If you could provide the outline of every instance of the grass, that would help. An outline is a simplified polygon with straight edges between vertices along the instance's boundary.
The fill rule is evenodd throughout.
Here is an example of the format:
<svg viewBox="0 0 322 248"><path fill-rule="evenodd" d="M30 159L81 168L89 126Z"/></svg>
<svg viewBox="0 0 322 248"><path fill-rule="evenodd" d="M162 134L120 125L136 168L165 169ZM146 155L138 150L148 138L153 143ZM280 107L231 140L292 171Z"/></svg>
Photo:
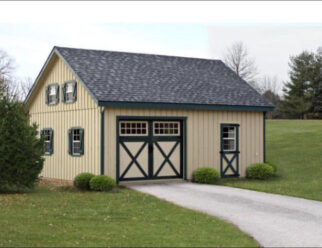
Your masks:
<svg viewBox="0 0 322 248"><path fill-rule="evenodd" d="M103 246L122 247L203 247L226 246L251 247L258 246L253 240L234 226L221 220L190 210L179 207L175 205L138 192L122 188L113 193L81 192L74 189L50 186L39 186L33 193L19 194L0 194L0 246L49 247L71 247L75 246L80 247L88 246L95 247Z"/></svg>
<svg viewBox="0 0 322 248"><path fill-rule="evenodd" d="M316 120L271 120L267 122L267 160L277 165L277 176L269 180L265 181L245 179L226 179L222 181L224 185L261 191L287 195L322 201L322 121Z"/></svg>

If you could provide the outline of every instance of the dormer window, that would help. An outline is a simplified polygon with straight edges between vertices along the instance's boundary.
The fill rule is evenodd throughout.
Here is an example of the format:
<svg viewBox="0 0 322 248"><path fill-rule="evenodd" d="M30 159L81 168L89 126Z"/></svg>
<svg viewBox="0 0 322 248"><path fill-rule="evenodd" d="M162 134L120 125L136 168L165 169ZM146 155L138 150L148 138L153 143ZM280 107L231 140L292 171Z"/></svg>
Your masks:
<svg viewBox="0 0 322 248"><path fill-rule="evenodd" d="M76 82L74 81L68 81L64 83L62 92L63 96L63 102L66 103L72 103L76 101L77 92L76 89Z"/></svg>
<svg viewBox="0 0 322 248"><path fill-rule="evenodd" d="M54 105L58 104L59 100L59 85L57 84L50 84L52 85L48 85L46 89L46 104L50 105Z"/></svg>

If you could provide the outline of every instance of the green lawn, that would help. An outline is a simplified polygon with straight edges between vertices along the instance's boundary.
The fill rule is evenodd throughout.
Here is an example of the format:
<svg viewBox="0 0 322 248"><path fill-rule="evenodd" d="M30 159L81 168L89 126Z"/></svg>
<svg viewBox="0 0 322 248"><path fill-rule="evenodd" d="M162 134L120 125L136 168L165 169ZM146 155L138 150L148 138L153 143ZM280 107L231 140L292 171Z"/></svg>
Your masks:
<svg viewBox="0 0 322 248"><path fill-rule="evenodd" d="M266 181L251 180L245 179L225 179L222 183L229 186L251 189L261 191L294 196L322 201L322 121L314 120L273 120L267 122L267 160L277 165L278 170L277 177Z"/></svg>
<svg viewBox="0 0 322 248"><path fill-rule="evenodd" d="M117 192L109 193L79 192L75 190L68 190L51 186L39 186L35 192L23 194L0 194L0 246L36 246L40 247L85 246L142 247L160 247L164 246L179 247L184 247L245 246L258 246L252 239L232 225L215 218L177 206L150 196L126 189L118 189Z"/></svg>

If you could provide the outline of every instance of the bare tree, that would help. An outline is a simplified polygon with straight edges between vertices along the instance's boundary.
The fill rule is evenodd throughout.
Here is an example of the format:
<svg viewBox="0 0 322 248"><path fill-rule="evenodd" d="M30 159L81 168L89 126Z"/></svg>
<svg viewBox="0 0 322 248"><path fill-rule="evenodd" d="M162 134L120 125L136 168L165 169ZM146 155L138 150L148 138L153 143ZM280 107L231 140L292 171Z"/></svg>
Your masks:
<svg viewBox="0 0 322 248"><path fill-rule="evenodd" d="M0 49L0 98L6 97L13 98L15 95L16 91L16 87L13 87L12 80L12 76L11 74L14 69L14 63L12 58L4 51Z"/></svg>
<svg viewBox="0 0 322 248"><path fill-rule="evenodd" d="M261 81L259 87L260 88L260 92L263 94L268 91L270 91L275 94L278 94L278 92L280 88L278 85L278 81L276 76L270 76L266 75L259 81Z"/></svg>
<svg viewBox="0 0 322 248"><path fill-rule="evenodd" d="M33 85L33 79L30 77L29 77L25 78L26 79L20 81L19 84L19 97L22 99L20 100L24 100L27 96Z"/></svg>
<svg viewBox="0 0 322 248"><path fill-rule="evenodd" d="M0 97L7 97L12 100L14 100L23 101L27 95L32 86L33 80L29 77L24 79L16 78L13 74L15 68L14 61L5 51L0 49Z"/></svg>
<svg viewBox="0 0 322 248"><path fill-rule="evenodd" d="M14 69L14 62L12 58L3 50L0 49L0 75L3 77L7 77L11 74Z"/></svg>
<svg viewBox="0 0 322 248"><path fill-rule="evenodd" d="M258 86L256 82L256 77L258 73L257 68L255 65L255 60L251 58L250 57L246 46L243 42L239 41L234 43L233 43L231 47L227 48L226 54L224 56L224 61L227 66L233 70L236 74L242 78L247 82L257 89L258 89Z"/></svg>

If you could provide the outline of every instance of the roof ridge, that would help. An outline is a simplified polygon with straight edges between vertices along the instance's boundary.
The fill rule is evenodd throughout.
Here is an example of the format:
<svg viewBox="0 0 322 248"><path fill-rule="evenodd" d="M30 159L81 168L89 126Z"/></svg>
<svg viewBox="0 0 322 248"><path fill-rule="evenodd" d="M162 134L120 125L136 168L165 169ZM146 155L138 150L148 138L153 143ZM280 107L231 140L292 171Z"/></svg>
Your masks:
<svg viewBox="0 0 322 248"><path fill-rule="evenodd" d="M105 52L115 53L130 54L135 55L152 56L156 56L172 58L193 59L191 60L202 60L214 62L224 62L220 59L211 59L196 57L179 56L173 55L156 54L150 53L131 52L121 51L104 50L98 49L92 49L82 48L68 47L58 46L54 46L53 49L63 49L82 50L88 51Z"/></svg>

